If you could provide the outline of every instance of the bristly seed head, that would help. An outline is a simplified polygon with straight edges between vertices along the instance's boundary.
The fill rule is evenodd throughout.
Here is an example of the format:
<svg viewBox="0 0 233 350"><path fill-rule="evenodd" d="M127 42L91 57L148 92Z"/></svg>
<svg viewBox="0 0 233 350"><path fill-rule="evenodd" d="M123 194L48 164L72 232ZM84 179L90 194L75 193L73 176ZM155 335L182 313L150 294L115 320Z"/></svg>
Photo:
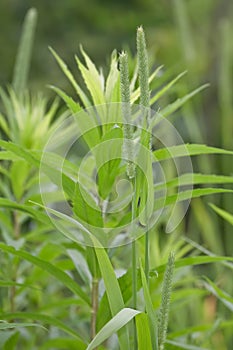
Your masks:
<svg viewBox="0 0 233 350"><path fill-rule="evenodd" d="M124 124L124 139L125 139L123 152L126 156L127 162L127 174L130 179L134 178L135 174L135 166L133 161L134 157L134 151L132 145L133 136L133 132L131 122L131 117L130 94L130 83L129 79L128 60L128 56L126 52L122 52L120 55L120 81L121 91L122 109Z"/></svg>

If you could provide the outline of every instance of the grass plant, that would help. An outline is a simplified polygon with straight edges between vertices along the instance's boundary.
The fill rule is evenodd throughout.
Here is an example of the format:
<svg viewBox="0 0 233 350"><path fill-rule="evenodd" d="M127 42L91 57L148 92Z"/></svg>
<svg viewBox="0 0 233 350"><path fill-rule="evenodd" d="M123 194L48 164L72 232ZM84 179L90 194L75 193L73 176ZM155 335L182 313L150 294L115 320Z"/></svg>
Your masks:
<svg viewBox="0 0 233 350"><path fill-rule="evenodd" d="M36 11L31 9L26 17L12 84L8 90L1 89L2 103L0 153L0 258L1 262L0 281L1 302L0 307L0 345L3 350L89 349L154 350L172 349L228 349L231 341L233 299L229 291L221 288L212 276L203 276L197 269L204 264L216 265L231 275L233 257L217 254L186 237L187 216L182 224L174 225L172 235L164 235L165 228L171 217L178 218L183 202L197 198L201 201L203 196L221 194L232 199L232 189L223 187L233 183L233 177L208 173L184 172L180 174L175 170L174 161L187 157L217 154L231 159L233 152L227 149L207 146L203 144L163 144L153 136L153 128L159 128L160 122L180 108L207 85L199 87L154 113L152 107L156 101L165 96L184 74L180 74L153 90L154 80L159 81L160 66L150 73L145 36L142 26L137 29L137 63L125 52L112 54L109 71L106 78L82 48L75 59L86 88L82 88L58 54L50 49L59 66L74 88L77 97L72 97L58 87L50 86L65 103L65 113L59 113L57 100L48 106L47 99L29 94L26 86L36 19ZM55 151L67 146L70 135L75 137L76 127L80 132L80 139L71 146L65 157ZM232 214L211 203L210 208L232 225ZM166 169L163 181L159 181L159 169L158 164ZM150 224L154 214L161 211L161 219L154 224ZM224 317L218 316L217 301L222 305ZM138 113L141 117L140 124L135 122ZM58 210L66 205L67 212Z"/></svg>

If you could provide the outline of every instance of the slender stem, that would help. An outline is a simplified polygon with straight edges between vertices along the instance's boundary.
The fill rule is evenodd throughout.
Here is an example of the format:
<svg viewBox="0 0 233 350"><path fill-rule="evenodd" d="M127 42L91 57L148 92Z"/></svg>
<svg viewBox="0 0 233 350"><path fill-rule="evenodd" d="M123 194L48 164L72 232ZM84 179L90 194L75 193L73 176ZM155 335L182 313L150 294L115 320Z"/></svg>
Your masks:
<svg viewBox="0 0 233 350"><path fill-rule="evenodd" d="M132 293L133 299L133 308L137 309L137 256L136 241L133 241L132 244L132 281L133 289Z"/></svg>
<svg viewBox="0 0 233 350"><path fill-rule="evenodd" d="M137 248L136 239L133 238L132 245L132 300L133 308L137 310ZM132 220L131 225L132 235L133 237L134 229L134 222L136 214L136 210L135 195L134 195L132 203ZM133 325L133 350L137 350L137 334L135 320L134 318ZM136 187L135 181L137 180L134 177L132 180L134 191Z"/></svg>
<svg viewBox="0 0 233 350"><path fill-rule="evenodd" d="M137 256L136 245L136 241L133 241L132 244L132 285L133 291L132 289L133 308L136 309L137 309ZM135 318L133 321L133 349L136 350L137 350L137 333L136 329Z"/></svg>
<svg viewBox="0 0 233 350"><path fill-rule="evenodd" d="M17 240L20 238L20 233L21 227L19 219L18 212L14 211L13 214L13 223L14 221L13 231L14 239ZM16 286L14 285L10 288L9 293L10 309L11 313L14 313L16 310L15 300L16 294ZM12 281L16 282L17 278L17 274L18 266L16 265L12 267L14 269L12 277ZM13 319L12 322L14 321Z"/></svg>
<svg viewBox="0 0 233 350"><path fill-rule="evenodd" d="M149 234L148 227L145 235L145 274L147 282L148 284L149 278Z"/></svg>
<svg viewBox="0 0 233 350"><path fill-rule="evenodd" d="M96 320L98 308L98 298L99 282L98 278L94 277L93 276L92 283L92 290L91 301L92 305L91 316L91 339L93 339L95 337L96 333Z"/></svg>
<svg viewBox="0 0 233 350"><path fill-rule="evenodd" d="M137 240L133 239L132 244L132 294L133 306L136 310L137 306L137 252L136 241ZM132 203L132 219L131 223L132 237L133 235L134 227L134 223L136 211L135 195ZM132 179L133 187L135 190L135 179L136 178Z"/></svg>

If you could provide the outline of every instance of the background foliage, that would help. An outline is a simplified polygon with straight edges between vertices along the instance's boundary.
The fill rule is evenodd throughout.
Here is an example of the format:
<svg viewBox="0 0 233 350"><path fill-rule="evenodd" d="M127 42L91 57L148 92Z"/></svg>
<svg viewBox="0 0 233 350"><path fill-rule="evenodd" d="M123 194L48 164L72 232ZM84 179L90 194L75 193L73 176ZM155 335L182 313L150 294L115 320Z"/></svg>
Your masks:
<svg viewBox="0 0 233 350"><path fill-rule="evenodd" d="M186 142L203 143L232 150L233 120L232 73L233 49L231 41L233 5L230 1L199 0L129 1L45 1L4 1L0 2L1 30L1 61L0 80L3 88L12 81L12 73L22 22L28 8L34 6L38 9L39 18L33 55L29 86L34 91L42 90L51 100L53 92L45 87L50 83L64 89L69 95L74 96L73 91L58 68L47 46L52 46L70 67L79 83L84 86L73 57L81 42L93 61L106 72L112 50L127 46L135 54L135 28L142 23L147 33L150 63L153 70L163 63L159 79L150 86L157 93L173 78L182 71L188 70L187 74L156 102L155 108L164 109L168 104L209 81L210 87L173 113L171 118ZM29 151L43 146L59 119L66 117L56 111L58 106L56 102L48 108L44 99L36 94L33 98L17 96L10 90L9 95L2 93L1 111L11 125L8 139L19 144L25 148L18 148L1 141L1 187L1 231L1 258L1 318L12 323L1 324L2 328L8 328L1 339L4 349L32 349L84 348L89 341L91 278L100 278L93 271L92 254L86 249L71 243L55 231L42 211L27 203L28 199L40 201L37 185L38 155ZM232 265L216 255L232 255L233 240L232 231L232 195L226 194L203 199L195 198L184 221L172 236L164 236L164 223L160 224L151 240L150 263L150 297L147 290L142 268L138 277L143 286L144 297L148 315L152 302L155 309L159 309L163 271L171 249L176 250L176 267L167 346L171 349L179 348L175 341L201 349L206 347L226 350L232 347ZM102 265L101 275L105 281L111 280L118 289L117 302L111 292L111 288L106 288L114 312L131 305L131 271L127 269L129 265L130 247L110 252L111 261L118 274L125 272L125 276L116 281L109 259L103 252L98 255L99 261L105 261L109 268L107 272ZM228 156L210 155L193 158L194 171L209 174L223 174L229 176L227 188L231 188L233 168ZM105 311L106 293L101 300L97 320L97 332L110 318L110 310ZM50 329L46 338L43 328L30 329L31 322L36 320ZM37 122L26 122L23 131L19 126L25 116L28 120L33 116ZM138 245L139 255L144 256L144 242L139 240ZM208 262L220 262L211 265L192 267L201 263L203 258ZM40 128L35 128L39 124L45 128L44 139L37 133ZM138 330L142 319L144 325L147 313L137 319ZM135 61L132 56L129 61L131 76ZM26 321L18 331L19 324L15 325L13 320ZM114 337L111 344L117 344ZM202 279L202 274L210 279ZM35 146L34 141L42 143ZM160 274L157 280L156 271Z"/></svg>

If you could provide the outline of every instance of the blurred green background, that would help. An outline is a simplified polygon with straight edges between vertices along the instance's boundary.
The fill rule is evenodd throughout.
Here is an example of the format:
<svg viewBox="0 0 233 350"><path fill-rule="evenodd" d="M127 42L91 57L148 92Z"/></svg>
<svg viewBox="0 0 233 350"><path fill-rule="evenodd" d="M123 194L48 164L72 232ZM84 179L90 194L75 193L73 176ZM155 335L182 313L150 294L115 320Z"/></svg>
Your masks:
<svg viewBox="0 0 233 350"><path fill-rule="evenodd" d="M107 58L114 48L120 49L126 45L135 51L135 31L137 26L143 24L147 33L148 45L156 62L170 68L176 66L178 72L187 68L196 73L189 79L194 79L198 82L209 81L215 85L220 53L222 42L221 33L222 21L232 21L232 0L129 0L125 1L121 0L116 1L110 0L67 0L48 1L28 0L19 1L15 0L0 0L0 12L1 34L0 38L1 52L1 64L0 81L1 85L6 84L10 80L22 23L27 10L31 7L37 8L39 15L31 75L31 84L36 85L43 89L46 84L59 82L62 77L59 73L52 57L48 50L49 44L62 55L69 65L74 66L73 54L77 52L80 42L98 65L105 66Z"/></svg>
<svg viewBox="0 0 233 350"><path fill-rule="evenodd" d="M0 41L1 53L0 86L5 88L12 81L13 69L24 18L29 8L34 7L38 10L38 18L29 83L29 88L34 92L40 90L52 100L54 93L47 85L51 84L63 89L69 95L74 95L73 90L47 47L51 46L64 59L81 85L82 81L73 56L79 52L80 43L95 63L105 71L109 66L111 52L115 49L119 51L125 48L131 51L133 56L136 50L136 28L142 24L145 29L151 66L155 68L164 64L160 77L153 82L152 90L156 92L180 73L187 70L187 74L174 85L165 96L160 99L154 108L160 109L205 83L210 83L210 87L196 95L169 117L181 134L185 142L206 144L233 150L233 47L232 43L233 23L233 0L88 0L84 1L78 0L0 0L0 16L1 30ZM190 238L215 254L233 256L233 227L214 212L208 204L212 203L233 214L233 205L232 194L225 194L193 199L185 219L177 230L178 234ZM220 155L192 157L195 173L233 175L233 166L232 157ZM207 299L202 303L193 302L194 292L191 293L191 302L186 311L175 310L174 329L181 329L193 324L200 324L200 308L205 307ZM200 275L207 275L230 294L232 290L232 270L225 271L225 266L203 267L202 265L195 270ZM159 249L152 251L155 263L169 239L171 243L168 247L173 246L173 237L164 235L156 235L154 246L159 243ZM61 254L60 248L53 243L40 247L44 236L36 249L43 255ZM231 319L230 311L220 304L208 322L213 322L214 318ZM225 336L227 346L221 348L216 345L216 349L232 349L232 330L227 326L223 334L219 333L220 344L225 342L220 338ZM51 300L59 300L59 285L54 284L49 292ZM31 292L28 305L43 305ZM193 270L187 270L187 280L194 277ZM62 316L67 317L62 308L53 312ZM43 284L51 287L42 273ZM158 232L164 233L163 223L158 228ZM33 281L30 270L29 281ZM188 304L184 297L184 308ZM4 107L1 100L0 111ZM123 254L127 254L128 250L122 250ZM38 272L35 268L34 279ZM207 337L212 337L208 331ZM232 185L225 186L232 189Z"/></svg>
<svg viewBox="0 0 233 350"><path fill-rule="evenodd" d="M46 1L26 0L22 1L1 0L0 7L1 34L0 38L1 56L0 85L5 86L11 81L16 53L24 17L29 7L35 7L38 11L38 20L29 85L32 90L41 90L50 97L54 93L47 88L48 84L56 85L72 94L72 89L49 51L48 46L53 47L69 66L79 81L79 73L75 63L74 54L78 53L80 43L96 64L106 70L108 66L110 55L115 48L120 51L123 47L135 52L135 41L136 27L142 24L145 28L151 62L153 66L165 65L160 83L167 81L181 72L188 70L187 74L171 91L165 100L159 101L158 107L186 94L204 83L209 82L211 86L193 99L178 111L179 129L186 142L203 143L232 150L233 122L233 47L232 43L233 21L233 0L117 0L68 0ZM193 201L193 214L200 229L189 227L190 234L194 234L197 240L198 233L207 240L209 248L219 253L225 251L232 255L232 227L217 218L216 214L209 209L204 209L201 202ZM228 157L203 157L196 165L199 172L232 175L233 167ZM227 196L212 199L225 210L232 211L232 196ZM203 216L206 210L212 219L206 220L203 228ZM223 237L224 247L220 242L219 231Z"/></svg>

